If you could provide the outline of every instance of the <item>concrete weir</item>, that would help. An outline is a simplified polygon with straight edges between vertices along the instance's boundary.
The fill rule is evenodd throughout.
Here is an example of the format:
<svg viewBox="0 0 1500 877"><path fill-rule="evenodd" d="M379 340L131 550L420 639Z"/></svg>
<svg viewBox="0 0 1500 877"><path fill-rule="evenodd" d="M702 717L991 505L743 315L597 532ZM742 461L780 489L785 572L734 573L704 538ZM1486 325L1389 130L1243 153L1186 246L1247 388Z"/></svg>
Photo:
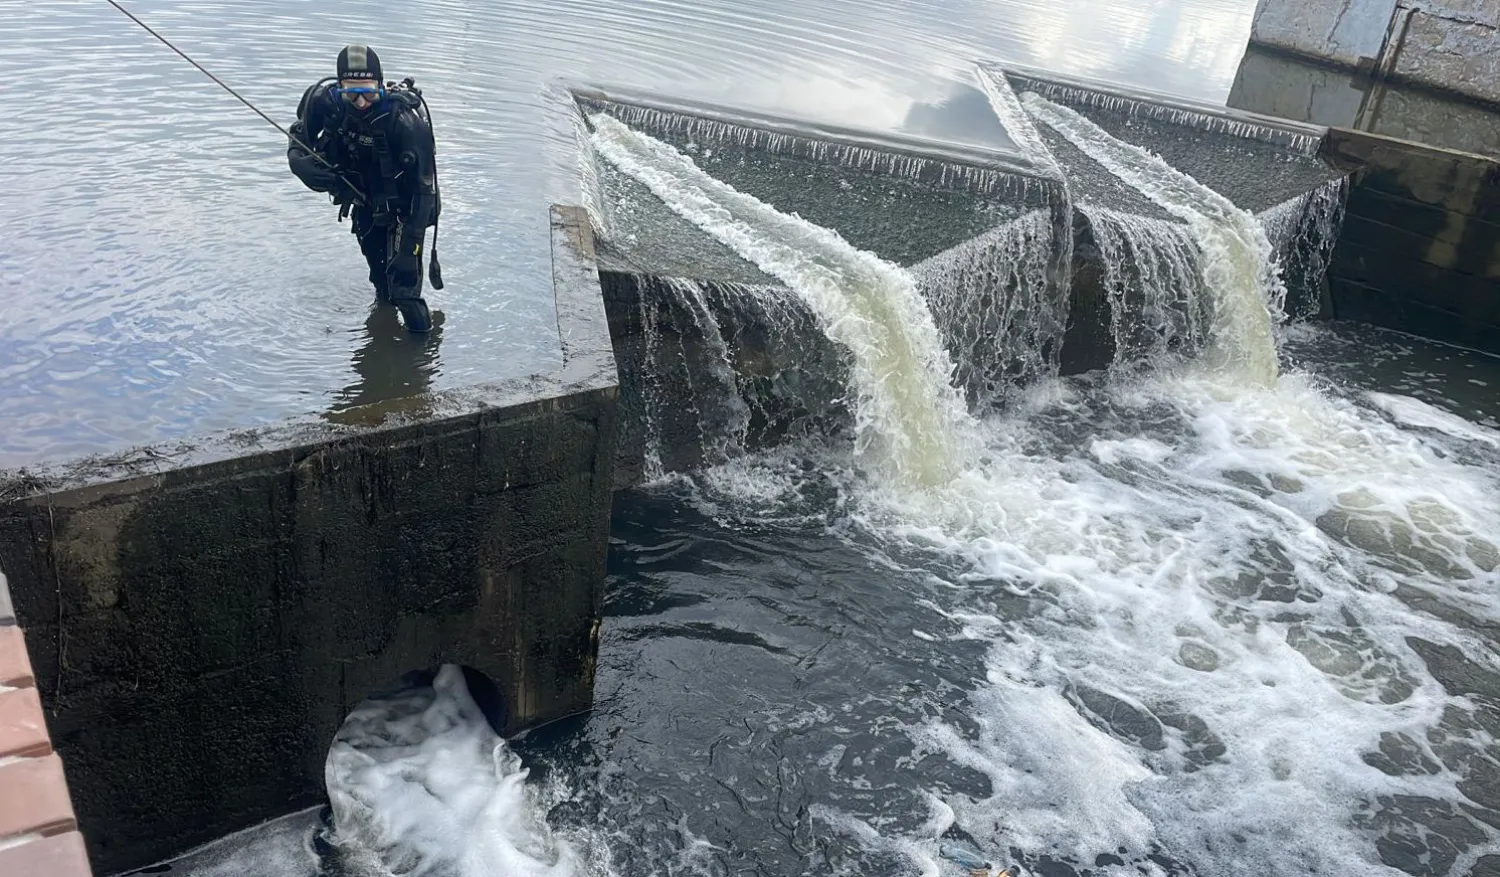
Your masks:
<svg viewBox="0 0 1500 877"><path fill-rule="evenodd" d="M1324 128L986 63L975 72L1016 149L996 150L847 131L615 90L575 88L588 201L601 232L600 269L611 330L621 369L622 434L615 481L623 486L658 472L690 469L813 431L835 433L849 422L844 376L849 362L794 291L670 209L639 182L592 153L589 137L593 115L604 113L690 157L703 171L787 215L796 215L911 272L929 308L972 407L1001 404L1016 387L1040 375L1091 371L1202 343L1204 301L1198 258L1185 223L1121 181L1092 158L1025 116L1017 96L1030 91L1077 111L1115 137L1165 156L1260 219L1286 271L1289 313L1305 317L1324 308L1323 280L1343 203L1346 173L1317 157Z"/></svg>
<svg viewBox="0 0 1500 877"><path fill-rule="evenodd" d="M53 744L66 766L74 807L97 874L148 865L234 830L323 800L324 756L343 718L363 697L412 671L452 662L480 671L495 685L502 733L511 733L590 708L606 558L616 427L617 377L599 290L591 227L582 208L552 208L553 277L564 363L556 372L345 413L352 425L305 422L5 475L0 484L0 558L47 713Z"/></svg>

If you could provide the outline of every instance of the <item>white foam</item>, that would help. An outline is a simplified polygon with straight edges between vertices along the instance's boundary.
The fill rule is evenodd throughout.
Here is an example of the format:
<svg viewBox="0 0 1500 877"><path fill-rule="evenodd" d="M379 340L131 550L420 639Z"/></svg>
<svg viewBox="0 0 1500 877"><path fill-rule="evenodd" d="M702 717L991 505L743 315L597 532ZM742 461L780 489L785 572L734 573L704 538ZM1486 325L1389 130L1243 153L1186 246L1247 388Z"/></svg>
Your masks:
<svg viewBox="0 0 1500 877"><path fill-rule="evenodd" d="M560 877L581 872L580 858L571 845L552 836L545 822L538 791L527 785L528 772L513 751L492 730L470 696L461 669L448 664L438 672L430 688L415 688L385 697L368 699L349 715L328 752L326 782L334 817L333 845L341 852L344 866L358 874L460 877L490 877L497 874Z"/></svg>
<svg viewBox="0 0 1500 877"><path fill-rule="evenodd" d="M1243 386L1186 367L1085 392L1064 382L1038 387L1006 416L989 422L987 450L946 487L919 491L849 482L835 464L812 467L848 488L857 522L909 565L912 549L963 560L991 594L995 577L1029 600L1022 616L1000 616L986 597L942 608L913 637L974 639L992 644L969 703L977 734L937 721L911 731L920 751L939 751L989 777L994 793L985 799L947 798L954 817L928 834L883 835L854 815L825 811L824 819L870 848L902 852L919 871L936 861L936 836L954 820L995 856L1010 848L1085 861L1123 847L1134 858L1159 848L1205 874L1310 873L1365 876L1384 873L1371 834L1355 822L1380 797L1411 796L1458 805L1465 759L1482 759L1495 741L1471 726L1475 703L1447 695L1408 640L1414 637L1455 648L1478 666L1496 668L1497 659L1444 608L1500 619L1500 593L1471 548L1500 540L1500 478L1445 456L1367 408L1325 392L1300 374L1283 375L1274 388ZM728 495L753 485L751 513L774 518L800 497L796 474L816 452L802 446L710 471L700 482ZM1364 761L1387 735L1399 735L1440 765L1392 777ZM1382 528L1386 542L1348 537L1340 521ZM1500 833L1472 820L1471 831L1497 845ZM1053 437L1090 423L1072 448ZM1415 590L1431 598L1418 610L1398 595ZM1459 854L1456 876L1483 846ZM1450 748L1445 755L1427 742L1430 734Z"/></svg>
<svg viewBox="0 0 1500 877"><path fill-rule="evenodd" d="M1399 423L1407 425L1436 430L1452 437L1493 447L1500 448L1500 432L1475 424L1412 397L1370 391L1366 396Z"/></svg>
<svg viewBox="0 0 1500 877"><path fill-rule="evenodd" d="M962 400L947 380L953 368L911 274L871 253L856 249L833 232L783 213L718 181L670 146L633 130L605 114L592 115L596 151L626 174L640 181L673 210L728 245L765 272L786 282L812 308L829 337L849 350L853 358L856 423L856 458L863 467L897 483L942 484L963 463L970 430Z"/></svg>
<svg viewBox="0 0 1500 877"><path fill-rule="evenodd" d="M1129 438L1118 440L1097 439L1090 444L1091 454L1102 463L1117 464L1127 459L1136 459L1159 465L1172 455L1172 448L1162 442L1143 438Z"/></svg>
<svg viewBox="0 0 1500 877"><path fill-rule="evenodd" d="M1185 430L1174 438L1094 438L1086 456L1047 457L1014 453L1039 437L1019 419L997 424L990 466L964 473L945 494L865 493L865 523L886 538L967 558L984 577L1003 577L1034 598L1034 616L1012 620L977 611L951 615L962 636L995 643L986 665L988 681L972 698L977 740L939 723L922 730L917 740L989 775L995 791L987 801L950 801L964 826L996 847L1083 858L1123 846L1140 856L1153 838L1203 873L1380 873L1369 836L1351 824L1363 801L1382 795L1413 795L1464 802L1453 768L1422 776L1390 777L1363 762L1388 732L1424 741L1453 709L1464 715L1474 707L1445 693L1407 642L1413 636L1453 646L1484 667L1496 664L1485 645L1443 616L1416 612L1392 594L1398 583L1485 618L1500 617L1500 595L1464 550L1500 536L1494 479L1485 472L1446 461L1354 405L1328 399L1293 375L1275 389L1237 389L1193 376L1163 376L1113 393L1113 405L1176 408ZM1137 711L1159 733L1159 748L1128 745L1100 732L1065 691L1094 690ZM1408 527L1415 550L1348 543L1324 532L1329 514ZM1465 744L1475 756L1486 745L1481 737Z"/></svg>

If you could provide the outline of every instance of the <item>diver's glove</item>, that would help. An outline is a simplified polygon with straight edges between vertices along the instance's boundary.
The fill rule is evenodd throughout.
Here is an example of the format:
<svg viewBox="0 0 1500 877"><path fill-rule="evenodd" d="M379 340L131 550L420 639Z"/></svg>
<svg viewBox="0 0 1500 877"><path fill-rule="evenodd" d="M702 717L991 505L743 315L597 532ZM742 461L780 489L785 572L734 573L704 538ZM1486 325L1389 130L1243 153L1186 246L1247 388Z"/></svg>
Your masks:
<svg viewBox="0 0 1500 877"><path fill-rule="evenodd" d="M360 205L364 203L360 192L344 177L336 176L329 190L333 197L334 203L341 205Z"/></svg>
<svg viewBox="0 0 1500 877"><path fill-rule="evenodd" d="M309 189L320 192L328 192L340 183L339 177L327 164L314 154L303 153L296 155L291 155L288 159L291 170Z"/></svg>

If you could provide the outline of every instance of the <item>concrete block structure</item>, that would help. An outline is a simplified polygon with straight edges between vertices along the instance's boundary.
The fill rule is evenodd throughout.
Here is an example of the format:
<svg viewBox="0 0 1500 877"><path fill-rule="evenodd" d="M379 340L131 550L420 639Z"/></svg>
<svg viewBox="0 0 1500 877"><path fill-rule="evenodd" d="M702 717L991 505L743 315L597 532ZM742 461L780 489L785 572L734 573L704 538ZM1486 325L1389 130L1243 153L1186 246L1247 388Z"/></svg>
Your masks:
<svg viewBox="0 0 1500 877"><path fill-rule="evenodd" d="M1500 355L1500 160L1335 128L1322 141L1321 152L1327 160L1348 168L1353 176L1342 229L1328 269L1333 316L1375 324Z"/></svg>
<svg viewBox="0 0 1500 877"><path fill-rule="evenodd" d="M0 483L0 567L6 572L32 670L21 674L17 627L1 628L12 667L1 707L23 718L0 728L0 742L28 759L0 772L0 835L67 836L76 815L96 870L111 873L151 864L203 842L322 800L324 759L339 723L365 695L417 670L453 662L481 671L497 688L501 732L511 733L590 708L605 567L616 425L616 376L586 216L581 209L552 209L553 280L564 359L558 371L364 411L366 427L297 423L209 440L173 457L145 452L18 473ZM77 834L34 851L56 856L76 854ZM37 721L42 703L58 761ZM60 782L65 763L72 794Z"/></svg>

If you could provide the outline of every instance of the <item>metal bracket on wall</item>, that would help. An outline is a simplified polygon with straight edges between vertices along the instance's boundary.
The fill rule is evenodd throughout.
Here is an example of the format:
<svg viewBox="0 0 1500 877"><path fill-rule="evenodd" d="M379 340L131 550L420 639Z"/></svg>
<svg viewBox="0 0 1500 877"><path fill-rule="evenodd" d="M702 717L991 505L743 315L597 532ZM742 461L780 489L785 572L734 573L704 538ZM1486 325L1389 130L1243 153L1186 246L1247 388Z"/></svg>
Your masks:
<svg viewBox="0 0 1500 877"><path fill-rule="evenodd" d="M1353 129L1370 131L1378 119L1384 102L1387 81L1396 68L1409 31L1412 17L1419 9L1398 2L1393 11L1382 39L1381 46L1375 57L1360 57L1354 81L1368 84L1352 124Z"/></svg>

